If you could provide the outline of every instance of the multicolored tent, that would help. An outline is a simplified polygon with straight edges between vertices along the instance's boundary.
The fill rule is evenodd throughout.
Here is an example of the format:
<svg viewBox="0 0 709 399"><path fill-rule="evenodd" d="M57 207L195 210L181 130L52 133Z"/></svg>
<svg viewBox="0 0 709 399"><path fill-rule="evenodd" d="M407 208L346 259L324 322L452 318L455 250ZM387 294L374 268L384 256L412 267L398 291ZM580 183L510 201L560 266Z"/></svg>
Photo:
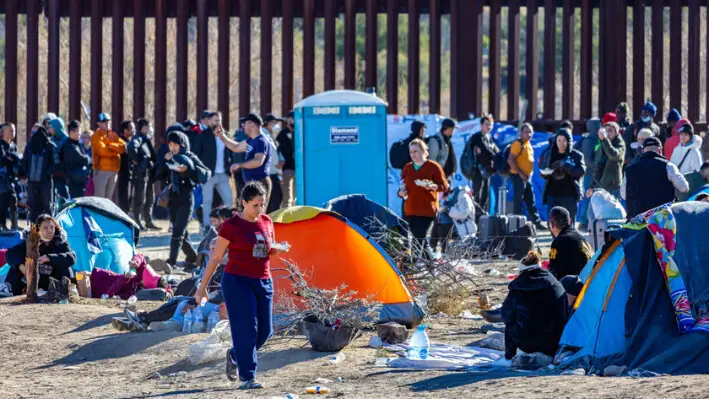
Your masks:
<svg viewBox="0 0 709 399"><path fill-rule="evenodd" d="M404 281L403 276L383 249L363 230L340 214L315 207L300 206L281 210L271 214L274 223L275 235L277 242L288 241L291 245L291 249L286 258L294 261L305 273L311 276L311 284L316 287L327 289L333 289L344 284L363 298L371 295L383 305L380 321L392 321L411 326L418 325L425 314L415 302ZM285 271L274 270L273 274L276 296L290 292L291 286L289 279L284 278ZM283 269L283 260L273 258L271 269Z"/></svg>
<svg viewBox="0 0 709 399"><path fill-rule="evenodd" d="M597 252L584 269L580 277L585 285L575 304L575 312L569 321L562 336L555 363L563 367L581 367L597 372L610 365L623 365L631 369L641 369L659 373L688 374L709 372L709 255L709 204L697 202L682 202L661 206L638 216L621 228L610 233L614 240Z"/></svg>

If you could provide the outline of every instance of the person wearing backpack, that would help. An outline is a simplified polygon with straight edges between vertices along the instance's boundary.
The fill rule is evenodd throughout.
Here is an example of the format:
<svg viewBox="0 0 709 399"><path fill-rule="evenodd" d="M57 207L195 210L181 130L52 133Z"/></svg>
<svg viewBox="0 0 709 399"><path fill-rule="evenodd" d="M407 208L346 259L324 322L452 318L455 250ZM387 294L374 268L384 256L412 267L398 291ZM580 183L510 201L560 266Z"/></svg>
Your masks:
<svg viewBox="0 0 709 399"><path fill-rule="evenodd" d="M535 205L535 200L531 180L534 168L534 151L531 144L531 140L533 135L533 128L530 123L526 123L521 126L519 138L510 145L506 160L509 166L510 179L513 185L513 214L518 215L522 215L522 203L525 203L531 222L536 226L538 230L546 230L541 223L540 217Z"/></svg>
<svg viewBox="0 0 709 399"><path fill-rule="evenodd" d="M67 183L70 195L72 199L84 196L85 192L86 182L91 171L91 158L83 152L81 148L82 144L79 142L80 134L80 121L74 120L69 123L69 137L65 142L61 150L62 157L66 171Z"/></svg>
<svg viewBox="0 0 709 399"><path fill-rule="evenodd" d="M209 179L211 172L190 150L189 137L180 131L171 131L167 138L169 151L159 162L156 172L156 178L160 179L167 175L169 180L169 216L173 227L169 255L167 262L171 268L175 267L180 248L187 251L187 263L192 264L196 261L197 255L190 245L183 245L184 242L189 240L187 233L188 224L194 209L194 199L193 192L197 184L204 183Z"/></svg>
<svg viewBox="0 0 709 399"><path fill-rule="evenodd" d="M495 157L500 151L492 139L490 132L491 132L494 121L491 116L483 116L480 120L480 132L473 134L466 145L466 152L465 151L463 157L472 157L472 164L475 166L470 177L472 181L474 194L476 202L481 205L484 209L488 209L487 204L489 194L490 178L494 171L494 163ZM461 159L461 169L467 169L462 166L465 160ZM469 152L467 148L470 147ZM471 160L467 159L466 162Z"/></svg>
<svg viewBox="0 0 709 399"><path fill-rule="evenodd" d="M390 149L389 155L391 166L395 169L403 169L404 166L412 161L409 152L409 144L415 139L423 139L426 132L426 126L423 122L417 121L413 121L411 124L411 131L409 136L405 139L394 143Z"/></svg>
<svg viewBox="0 0 709 399"><path fill-rule="evenodd" d="M458 126L454 120L450 119L443 120L441 130L436 135L428 137L426 142L429 147L429 159L436 162L442 167L447 178L449 179L456 173L457 169L456 155L451 141L454 131Z"/></svg>
<svg viewBox="0 0 709 399"><path fill-rule="evenodd" d="M38 126L25 149L23 156L23 165L26 172L28 182L27 187L29 214L29 220L36 220L39 215L44 214L51 214L54 197L54 185L52 179L54 154L56 146L50 139L47 130L42 126Z"/></svg>

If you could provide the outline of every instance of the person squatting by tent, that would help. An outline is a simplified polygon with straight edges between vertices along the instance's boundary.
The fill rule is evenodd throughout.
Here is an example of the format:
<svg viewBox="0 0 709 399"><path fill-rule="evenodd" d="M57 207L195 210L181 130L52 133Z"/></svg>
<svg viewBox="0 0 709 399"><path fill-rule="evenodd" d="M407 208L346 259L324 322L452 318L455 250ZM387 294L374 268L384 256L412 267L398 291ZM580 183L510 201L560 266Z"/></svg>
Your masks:
<svg viewBox="0 0 709 399"><path fill-rule="evenodd" d="M39 272L38 288L48 291L50 286L50 277L60 281L64 277L73 278L72 266L76 263L76 256L70 247L67 239L66 232L62 229L54 218L47 214L42 214L35 221L39 233L40 239L38 250L40 256L37 260ZM27 268L25 264L27 257L25 239L21 243L9 249L6 255L6 260L10 267L5 283L14 295L21 295L27 286Z"/></svg>
<svg viewBox="0 0 709 399"><path fill-rule="evenodd" d="M502 305L501 310L502 318L505 324L505 359L512 359L517 353L518 349L528 353L540 352L553 357L558 349L558 344L569 316L568 301L566 293L561 283L548 271L542 268L539 255L535 252L530 252L519 264L519 275L509 285L509 292Z"/></svg>
<svg viewBox="0 0 709 399"><path fill-rule="evenodd" d="M551 244L549 256L550 259L548 269L551 274L558 279L560 279L567 275L578 275L586 264L593 254L591 247L581 235L574 229L570 215L566 208L557 206L551 209L549 215L549 228L554 238Z"/></svg>
<svg viewBox="0 0 709 399"><path fill-rule="evenodd" d="M27 204L29 208L29 220L36 220L41 214L52 214L52 206L54 199L54 185L52 177L52 173L54 168L54 154L56 146L50 139L47 130L42 126L38 126L34 132L28 144L25 148L22 160L28 183L27 188L28 199Z"/></svg>
<svg viewBox="0 0 709 399"><path fill-rule="evenodd" d="M190 150L189 138L183 133L178 131L171 131L167 138L169 151L160 162L156 171L156 178L161 178L165 175L169 175L169 209L170 219L173 228L169 256L167 262L171 267L176 265L179 249L188 247L191 251L186 254L188 263L194 263L196 259L196 254L190 246L183 246L183 242L189 242L186 233L188 224L194 209L194 199L193 192L196 185L200 182L207 181L211 173L206 167Z"/></svg>

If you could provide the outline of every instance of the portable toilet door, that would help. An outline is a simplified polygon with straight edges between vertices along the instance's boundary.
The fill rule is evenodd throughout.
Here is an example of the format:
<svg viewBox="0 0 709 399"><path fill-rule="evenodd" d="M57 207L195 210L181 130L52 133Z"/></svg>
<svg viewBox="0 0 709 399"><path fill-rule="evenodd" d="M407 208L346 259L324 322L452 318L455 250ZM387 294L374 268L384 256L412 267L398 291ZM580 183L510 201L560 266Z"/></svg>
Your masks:
<svg viewBox="0 0 709 399"><path fill-rule="evenodd" d="M295 106L296 188L297 205L321 206L330 199L347 194L364 194L370 199L380 204L387 204L387 154L386 111L387 103L374 95L356 91L344 90L336 90L313 95L301 101Z"/></svg>

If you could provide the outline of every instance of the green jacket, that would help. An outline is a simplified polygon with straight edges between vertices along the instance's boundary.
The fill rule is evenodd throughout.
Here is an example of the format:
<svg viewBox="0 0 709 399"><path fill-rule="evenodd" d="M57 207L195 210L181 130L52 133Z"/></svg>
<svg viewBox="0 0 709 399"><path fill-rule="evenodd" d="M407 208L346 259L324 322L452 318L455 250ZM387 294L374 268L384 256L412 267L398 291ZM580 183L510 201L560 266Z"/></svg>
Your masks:
<svg viewBox="0 0 709 399"><path fill-rule="evenodd" d="M626 147L622 138L619 134L614 140L599 140L599 146L595 153L595 168L593 181L591 187L594 188L602 188L608 191L620 189L623 175L623 166L625 157Z"/></svg>
<svg viewBox="0 0 709 399"><path fill-rule="evenodd" d="M695 171L683 176L687 181L689 185L689 189L686 193L682 193L676 190L676 194L678 201L686 201L695 194L707 184L702 177L700 172Z"/></svg>

